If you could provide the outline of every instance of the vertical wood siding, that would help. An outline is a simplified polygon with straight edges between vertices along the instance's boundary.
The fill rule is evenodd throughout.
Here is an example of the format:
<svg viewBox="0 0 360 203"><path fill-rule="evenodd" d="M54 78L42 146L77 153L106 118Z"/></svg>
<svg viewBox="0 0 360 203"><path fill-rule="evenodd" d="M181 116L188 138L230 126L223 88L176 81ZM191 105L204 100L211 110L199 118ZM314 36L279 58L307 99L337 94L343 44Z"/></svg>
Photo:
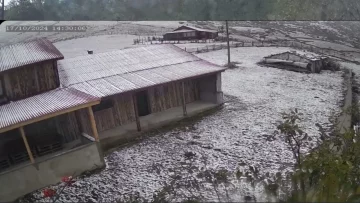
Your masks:
<svg viewBox="0 0 360 203"><path fill-rule="evenodd" d="M31 66L28 66L10 71L3 74L4 81L5 85L5 91L7 96L10 101L21 99L28 97L47 91L57 88L59 85L59 80L56 67L52 61L49 62L36 64Z"/></svg>
<svg viewBox="0 0 360 203"><path fill-rule="evenodd" d="M134 104L133 102L132 93L126 93L107 98L113 100L113 106L110 108L97 111L94 112L95 121L97 126L98 132L102 132L113 128L119 126L127 124L136 121L135 116ZM151 113L163 111L170 108L177 107L182 105L181 98L182 100L182 86L181 82L173 82L165 85L149 88L148 91L149 105ZM197 80L186 80L185 83L185 92L186 102L189 103L195 101L199 99L199 89ZM92 136L91 129L89 121L88 113L83 110L78 110L77 115L78 119L81 124L81 130L86 133Z"/></svg>
<svg viewBox="0 0 360 203"><path fill-rule="evenodd" d="M91 126L90 119L88 112L89 111L85 108L86 109L81 109L76 111L75 113L78 121L79 121L79 125L80 131L85 133L93 137L94 137Z"/></svg>
<svg viewBox="0 0 360 203"><path fill-rule="evenodd" d="M181 101L182 97L182 86L181 82L173 82L165 85L149 88L148 93L150 102L151 112L154 113L163 111L170 108L177 107L182 105ZM198 84L197 80L185 80L185 99L186 103L190 103L199 99L199 93Z"/></svg>
<svg viewBox="0 0 360 203"><path fill-rule="evenodd" d="M28 137L29 135L29 139L41 140L42 135L43 136L52 136L57 134L61 134L63 142L68 143L76 140L80 138L80 131L78 123L74 112L70 112L70 113L60 115L56 117L45 120L28 125L24 127L25 132ZM42 138L45 139L47 138Z"/></svg>
<svg viewBox="0 0 360 203"><path fill-rule="evenodd" d="M133 101L132 96L131 94L125 94L127 93L118 95L115 96L110 98L113 102L113 106L110 108L94 112L95 121L97 126L98 132L102 132L106 130L112 129L112 128L130 123L135 121L135 114ZM81 113L80 117L87 117L88 115L84 113ZM85 119L81 118L81 121Z"/></svg>
<svg viewBox="0 0 360 203"><path fill-rule="evenodd" d="M65 143L67 143L80 139L80 134L81 134L79 125L74 111L69 113L58 116L54 118L56 123L57 131L57 132L63 136Z"/></svg>

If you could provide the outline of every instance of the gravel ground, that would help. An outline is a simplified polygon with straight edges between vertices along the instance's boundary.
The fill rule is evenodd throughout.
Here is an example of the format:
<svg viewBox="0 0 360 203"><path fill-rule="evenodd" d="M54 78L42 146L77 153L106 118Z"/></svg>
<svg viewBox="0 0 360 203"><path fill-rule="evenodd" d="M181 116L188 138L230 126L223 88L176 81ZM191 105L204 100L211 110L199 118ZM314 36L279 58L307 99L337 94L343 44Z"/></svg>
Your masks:
<svg viewBox="0 0 360 203"><path fill-rule="evenodd" d="M87 176L78 178L74 186L65 189L59 200L63 202L83 201L90 202L100 202L114 201L122 198L122 195L137 192L142 196L149 199L155 191L163 187L164 181L169 181L169 175L163 171L171 170L183 161L185 152L196 153L194 165L204 166L202 160L207 159L206 167L213 169L225 168L230 171L256 166L262 174L269 173L271 178L278 172L285 174L291 172L293 163L292 155L282 139L278 137L270 139L281 116L281 112L297 107L305 116L303 123L305 130L313 140L307 143L307 149L314 147L315 139L318 135L315 125L316 122L327 126L331 124L328 119L332 112L340 113L339 105L343 89L341 72L332 73L324 71L320 74L303 74L272 68L261 67L256 64L263 56L281 52L287 50L283 48L254 48L234 48L232 54L233 60L241 63L239 68L226 71L223 75L223 89L227 101L222 108L211 114L200 119L188 123L184 126L161 131L156 136L148 138L130 146L117 149L106 156L106 168L100 172ZM231 179L233 185L230 195L232 201L242 201L245 196L254 196L257 201L265 201L264 188L257 185L254 190L249 184ZM198 54L202 58L221 65L226 64L226 50ZM217 201L217 197L209 185L205 185L201 192L207 201ZM41 190L32 194L33 198L44 202L49 200L42 198ZM161 166L164 170L154 171L154 166ZM51 188L58 188L57 184Z"/></svg>

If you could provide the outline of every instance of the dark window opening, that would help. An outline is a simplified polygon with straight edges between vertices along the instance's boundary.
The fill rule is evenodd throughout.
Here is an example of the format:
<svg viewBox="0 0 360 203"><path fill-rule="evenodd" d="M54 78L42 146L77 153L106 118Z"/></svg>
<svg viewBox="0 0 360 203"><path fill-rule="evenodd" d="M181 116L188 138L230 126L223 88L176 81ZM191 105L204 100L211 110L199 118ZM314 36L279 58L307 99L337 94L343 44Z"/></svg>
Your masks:
<svg viewBox="0 0 360 203"><path fill-rule="evenodd" d="M149 114L150 114L150 110L149 106L148 97L147 91L142 91L137 93L136 94L137 105L138 111L138 115L141 116L145 116Z"/></svg>
<svg viewBox="0 0 360 203"><path fill-rule="evenodd" d="M7 97L6 99L4 84L2 79L0 76L0 105L7 103Z"/></svg>
<svg viewBox="0 0 360 203"><path fill-rule="evenodd" d="M100 103L100 104L92 106L92 109L94 112L103 110L108 109L113 107L113 101L111 100L102 100Z"/></svg>

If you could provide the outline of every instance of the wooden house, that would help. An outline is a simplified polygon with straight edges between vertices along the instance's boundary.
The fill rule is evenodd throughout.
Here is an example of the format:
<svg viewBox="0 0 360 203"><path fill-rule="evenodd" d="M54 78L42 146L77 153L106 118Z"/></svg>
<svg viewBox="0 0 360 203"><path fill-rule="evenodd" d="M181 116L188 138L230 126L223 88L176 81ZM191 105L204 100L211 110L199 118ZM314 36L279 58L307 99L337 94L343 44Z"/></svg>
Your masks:
<svg viewBox="0 0 360 203"><path fill-rule="evenodd" d="M185 26L180 26L180 27L171 32L168 32L163 35L163 40L167 41L176 40L199 40L216 39L214 38L218 37L218 31L205 29L200 28L191 26L183 25Z"/></svg>
<svg viewBox="0 0 360 203"><path fill-rule="evenodd" d="M98 104L100 99L72 88L61 88L58 72L57 61L65 57L55 48L51 42L45 39L39 39L31 41L12 45L0 48L0 96L1 100L0 107L0 182L5 183L0 185L0 202L8 202L42 187L59 182L64 175L78 174L87 170L94 168L94 164L103 165L103 160L99 153L96 142L89 141L82 136L82 130L75 113L80 110L91 110L91 106ZM91 136L97 136L96 126L92 124L93 130ZM91 115L87 122L91 125ZM87 153L93 154L90 158Z"/></svg>

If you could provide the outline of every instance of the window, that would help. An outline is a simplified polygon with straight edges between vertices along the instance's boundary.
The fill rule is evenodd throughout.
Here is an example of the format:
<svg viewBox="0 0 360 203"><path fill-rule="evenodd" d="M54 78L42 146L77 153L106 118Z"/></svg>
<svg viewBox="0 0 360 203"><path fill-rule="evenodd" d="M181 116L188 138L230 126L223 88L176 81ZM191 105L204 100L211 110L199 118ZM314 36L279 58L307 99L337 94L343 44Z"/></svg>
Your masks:
<svg viewBox="0 0 360 203"><path fill-rule="evenodd" d="M102 100L100 103L100 104L93 106L92 105L92 109L94 112L103 110L108 109L113 107L113 101L109 99L107 100Z"/></svg>

